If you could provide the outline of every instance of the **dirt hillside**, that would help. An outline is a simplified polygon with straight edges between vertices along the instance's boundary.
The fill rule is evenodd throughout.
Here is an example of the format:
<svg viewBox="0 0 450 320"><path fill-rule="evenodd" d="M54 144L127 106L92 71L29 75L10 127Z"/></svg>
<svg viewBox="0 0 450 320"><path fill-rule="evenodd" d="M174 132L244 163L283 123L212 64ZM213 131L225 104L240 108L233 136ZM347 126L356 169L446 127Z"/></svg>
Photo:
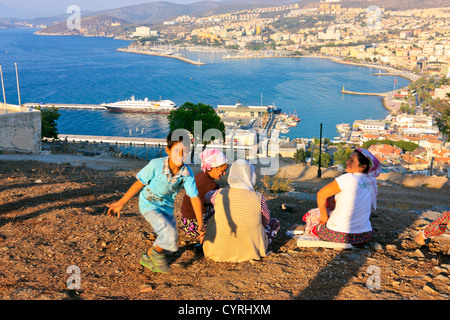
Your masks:
<svg viewBox="0 0 450 320"><path fill-rule="evenodd" d="M123 165L109 166L102 169L90 167L89 159L78 165L56 161L52 163L0 158L0 300L62 300L66 299L103 300L319 300L448 300L450 295L450 238L446 236L432 240L420 248L411 241L414 235L443 211L449 209L449 187L447 179L414 178L389 175L380 177L378 209L372 213L371 221L377 235L370 244L349 250L340 250L320 248L297 248L296 239L286 234L287 230L302 224L301 216L315 206L315 193L339 173L325 170L319 180L315 169L293 164L284 164L281 172L291 183L291 192L273 194L264 191L272 216L280 220L281 228L271 254L262 260L242 263L216 263L194 250L195 241L188 239L179 228L179 251L168 255L172 271L168 274L155 274L143 269L138 262L141 252L149 247L155 238L151 228L139 214L137 197L131 200L120 219L109 217L105 214L106 204L119 199L134 181L136 172L143 165L142 161L121 159ZM69 287L73 269L78 267L80 288ZM175 213L179 222L179 209L182 191L177 198ZM282 203L294 206L293 213L282 209ZM263 191L261 180L257 186ZM222 178L221 184L225 186L226 179Z"/></svg>

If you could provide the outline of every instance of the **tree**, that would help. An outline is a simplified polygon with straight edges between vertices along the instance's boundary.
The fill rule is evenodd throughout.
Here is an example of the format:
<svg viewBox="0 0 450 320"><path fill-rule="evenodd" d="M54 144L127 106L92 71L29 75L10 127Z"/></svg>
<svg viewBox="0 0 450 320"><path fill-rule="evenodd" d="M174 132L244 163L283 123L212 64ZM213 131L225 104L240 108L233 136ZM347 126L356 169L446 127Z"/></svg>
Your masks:
<svg viewBox="0 0 450 320"><path fill-rule="evenodd" d="M58 138L58 133L56 121L60 118L60 114L55 106L41 108L40 106L35 109L40 110L41 114L41 134L42 138L46 137L47 138L54 138L54 139Z"/></svg>
<svg viewBox="0 0 450 320"><path fill-rule="evenodd" d="M307 157L307 153L306 153L305 149L297 149L294 155L294 158L295 162L299 163L300 162L305 162Z"/></svg>
<svg viewBox="0 0 450 320"><path fill-rule="evenodd" d="M330 154L323 152L322 152L320 157L321 159L321 167L326 168L328 168L331 164L331 162L332 158ZM319 148L317 147L318 148L315 147L313 151L313 160L312 164L318 166L319 164Z"/></svg>
<svg viewBox="0 0 450 320"><path fill-rule="evenodd" d="M447 109L446 112L436 119L436 122L438 127L440 131L443 135L443 138L444 142L448 141L448 138L450 134L450 109Z"/></svg>
<svg viewBox="0 0 450 320"><path fill-rule="evenodd" d="M204 140L205 132L211 129L215 129L219 130L223 139L225 136L225 126L218 115L216 113L212 106L201 103L194 104L190 102L186 102L175 110L172 110L168 116L170 131L173 131L177 129L185 129L191 133L194 139L193 151L195 150L197 142L199 141L203 144L203 148L212 141ZM201 132L195 132L195 121L201 121ZM193 161L194 152L192 152L191 158ZM212 139L213 142L216 139Z"/></svg>
<svg viewBox="0 0 450 320"><path fill-rule="evenodd" d="M333 155L334 159L334 164L345 164L348 159L353 151L350 147L346 147L340 146L337 150Z"/></svg>

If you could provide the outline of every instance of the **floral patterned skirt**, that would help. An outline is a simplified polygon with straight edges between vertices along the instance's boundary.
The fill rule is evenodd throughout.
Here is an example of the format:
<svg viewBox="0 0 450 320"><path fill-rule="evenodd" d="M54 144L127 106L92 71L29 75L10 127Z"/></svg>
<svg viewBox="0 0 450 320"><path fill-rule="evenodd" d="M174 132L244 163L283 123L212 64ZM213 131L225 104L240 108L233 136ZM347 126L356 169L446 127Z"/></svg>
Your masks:
<svg viewBox="0 0 450 320"><path fill-rule="evenodd" d="M450 222L450 212L443 212L442 216L437 219L428 225L427 225L423 231L423 234L425 238L436 237L440 236L448 230L448 226Z"/></svg>
<svg viewBox="0 0 450 320"><path fill-rule="evenodd" d="M303 219L306 223L305 233L308 234L313 235L325 241L341 243L359 244L367 242L373 238L375 232L371 231L362 233L347 233L335 231L330 229L325 225L320 225L320 212L318 208L314 208L307 212L303 217Z"/></svg>

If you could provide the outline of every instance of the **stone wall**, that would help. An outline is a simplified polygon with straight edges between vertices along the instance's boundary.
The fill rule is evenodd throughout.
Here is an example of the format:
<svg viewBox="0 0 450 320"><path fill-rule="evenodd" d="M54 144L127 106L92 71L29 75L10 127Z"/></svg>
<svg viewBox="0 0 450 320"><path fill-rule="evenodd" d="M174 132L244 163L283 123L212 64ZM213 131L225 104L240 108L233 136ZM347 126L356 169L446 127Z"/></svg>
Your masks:
<svg viewBox="0 0 450 320"><path fill-rule="evenodd" d="M7 105L7 111L5 111L3 104L0 104L0 150L30 153L40 153L42 148L41 135L41 115L40 111L31 108L21 107L13 105Z"/></svg>

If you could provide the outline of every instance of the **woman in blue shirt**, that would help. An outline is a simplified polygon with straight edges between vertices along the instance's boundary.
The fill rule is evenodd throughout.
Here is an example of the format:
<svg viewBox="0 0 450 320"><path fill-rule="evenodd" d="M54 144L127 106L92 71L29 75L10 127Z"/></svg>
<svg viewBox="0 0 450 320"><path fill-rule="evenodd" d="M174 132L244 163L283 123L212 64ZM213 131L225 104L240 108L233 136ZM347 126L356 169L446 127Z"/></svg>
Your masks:
<svg viewBox="0 0 450 320"><path fill-rule="evenodd" d="M175 197L182 186L186 189L186 193L190 198L198 222L201 241L204 235L204 226L202 218L202 208L197 189L193 172L184 162L189 152L189 147L182 142L183 138L174 141L171 132L167 138L167 144L166 151L169 156L151 160L147 166L137 173L137 180L119 201L109 205L108 214L113 217L116 213L119 218L122 207L133 197L139 193L139 209L144 218L149 222L157 236L153 246L141 256L140 263L154 272L167 273L169 268L163 252L166 250L174 252L178 250L177 243L178 238L175 218L173 214Z"/></svg>

